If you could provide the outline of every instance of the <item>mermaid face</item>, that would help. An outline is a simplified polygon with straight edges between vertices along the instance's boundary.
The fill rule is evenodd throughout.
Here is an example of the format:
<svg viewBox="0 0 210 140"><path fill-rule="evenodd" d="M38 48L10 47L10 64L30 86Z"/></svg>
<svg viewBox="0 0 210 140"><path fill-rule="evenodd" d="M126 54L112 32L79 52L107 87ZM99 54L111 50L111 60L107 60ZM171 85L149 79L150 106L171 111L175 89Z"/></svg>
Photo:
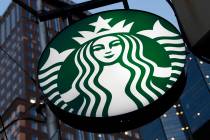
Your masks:
<svg viewBox="0 0 210 140"><path fill-rule="evenodd" d="M94 42L93 47L93 53L96 58L97 59L102 62L105 63L111 63L115 61L120 55L122 51L121 41L118 38L114 36L108 36L101 38Z"/></svg>

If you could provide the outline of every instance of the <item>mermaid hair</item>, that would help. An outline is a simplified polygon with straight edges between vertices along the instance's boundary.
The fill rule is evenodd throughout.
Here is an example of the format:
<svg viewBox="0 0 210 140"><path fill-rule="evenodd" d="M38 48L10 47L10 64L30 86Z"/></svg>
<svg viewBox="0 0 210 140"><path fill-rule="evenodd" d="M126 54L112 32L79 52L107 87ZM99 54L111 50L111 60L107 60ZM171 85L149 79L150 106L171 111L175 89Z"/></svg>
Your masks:
<svg viewBox="0 0 210 140"><path fill-rule="evenodd" d="M131 74L128 84L126 86L126 94L129 98L133 100L138 107L139 108L143 107L147 105L151 102L157 99L159 95L161 90L153 84L149 77L153 76L155 64L153 61L146 58L143 53L143 45L139 37L133 35L123 34L116 35L112 35L120 39L122 43L122 53L120 56L120 61L121 66L129 70ZM103 87L98 81L98 79L102 71L102 67L99 61L94 58L93 53L91 53L94 41L86 43L83 47L78 50L75 56L75 64L79 71L79 73L73 83L72 87L76 89L84 98L83 104L81 106L77 114L83 114L87 116L97 116L99 117L104 116L108 116L108 111L109 107L112 97L111 91Z"/></svg>

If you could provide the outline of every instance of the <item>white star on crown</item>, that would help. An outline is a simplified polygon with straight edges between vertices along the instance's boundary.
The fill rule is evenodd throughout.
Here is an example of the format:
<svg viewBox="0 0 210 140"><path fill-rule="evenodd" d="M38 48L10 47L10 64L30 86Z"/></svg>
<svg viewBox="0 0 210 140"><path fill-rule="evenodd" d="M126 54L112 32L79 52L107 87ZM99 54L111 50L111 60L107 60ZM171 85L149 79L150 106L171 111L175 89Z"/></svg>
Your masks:
<svg viewBox="0 0 210 140"><path fill-rule="evenodd" d="M119 22L111 27L109 24L109 23L112 19L113 18L108 19L104 19L100 16L99 16L97 21L93 23L89 24L90 25L95 27L95 28L94 32L90 31L79 31L79 32L82 37L74 37L72 38L80 44L82 44L97 37L98 37L109 34L116 33L129 33L134 23L135 22L130 23L126 25L125 26L125 21L127 20L123 20ZM105 31L101 31L102 29L106 29Z"/></svg>
<svg viewBox="0 0 210 140"><path fill-rule="evenodd" d="M89 24L90 25L95 27L95 31L93 32L97 33L102 29L110 29L111 27L108 23L113 19L105 19L105 20L100 16L99 16L97 21L93 23Z"/></svg>

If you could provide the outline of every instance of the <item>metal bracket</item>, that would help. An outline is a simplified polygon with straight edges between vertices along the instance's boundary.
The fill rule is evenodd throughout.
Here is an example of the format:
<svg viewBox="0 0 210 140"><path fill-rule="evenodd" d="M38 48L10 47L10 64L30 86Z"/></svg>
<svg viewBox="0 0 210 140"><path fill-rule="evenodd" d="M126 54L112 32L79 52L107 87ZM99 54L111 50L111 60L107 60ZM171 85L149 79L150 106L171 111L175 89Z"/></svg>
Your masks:
<svg viewBox="0 0 210 140"><path fill-rule="evenodd" d="M97 8L104 6L121 2L123 2L124 7L125 9L129 9L129 6L127 0L93 0L77 4L71 5L69 3L63 2L59 0L43 0L43 2L49 5L56 9L54 9L47 11L39 11L28 5L24 2L20 0L13 0L13 2L17 3L17 4L37 18L41 21L45 21L56 18L61 17L65 18L71 16L69 15L76 14L80 16L78 17L84 18L85 15L84 12L85 11Z"/></svg>

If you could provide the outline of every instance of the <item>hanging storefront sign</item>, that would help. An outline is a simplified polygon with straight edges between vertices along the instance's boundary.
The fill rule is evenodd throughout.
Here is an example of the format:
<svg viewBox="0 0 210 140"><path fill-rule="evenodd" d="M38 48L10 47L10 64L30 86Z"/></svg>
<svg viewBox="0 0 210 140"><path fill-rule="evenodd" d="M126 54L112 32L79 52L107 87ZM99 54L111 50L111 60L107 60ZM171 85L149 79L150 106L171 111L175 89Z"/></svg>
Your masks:
<svg viewBox="0 0 210 140"><path fill-rule="evenodd" d="M147 12L132 10L116 10L99 13L82 20L66 28L53 39L48 45L41 56L38 68L38 75L39 83L44 95L47 99L47 102L55 114L63 121L73 127L89 131L100 132L118 132L138 127L151 121L158 117L171 107L178 99L185 85L185 79L184 70L186 55L184 42L176 28L166 20L156 15Z"/></svg>

